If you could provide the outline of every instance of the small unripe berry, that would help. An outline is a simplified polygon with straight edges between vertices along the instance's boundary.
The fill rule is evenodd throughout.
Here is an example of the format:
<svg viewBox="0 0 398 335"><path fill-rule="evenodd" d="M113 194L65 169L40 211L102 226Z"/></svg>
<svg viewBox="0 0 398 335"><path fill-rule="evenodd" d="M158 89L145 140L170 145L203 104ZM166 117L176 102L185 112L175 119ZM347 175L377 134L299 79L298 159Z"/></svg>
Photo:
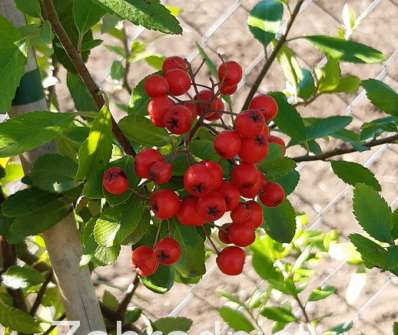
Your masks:
<svg viewBox="0 0 398 335"><path fill-rule="evenodd" d="M169 86L169 90L172 95L178 96L184 94L188 91L191 86L191 80L187 72L183 70L179 69L174 69L166 72L165 77L167 81Z"/></svg>
<svg viewBox="0 0 398 335"><path fill-rule="evenodd" d="M278 112L278 104L276 100L271 96L267 95L257 95L251 102L249 106L250 109L255 109L261 111L264 117L266 122L270 122L272 120L277 116Z"/></svg>
<svg viewBox="0 0 398 335"><path fill-rule="evenodd" d="M132 252L132 263L136 270L139 275L144 277L153 275L157 271L159 264L158 259L153 249L149 247L145 246L141 246L137 248Z"/></svg>
<svg viewBox="0 0 398 335"><path fill-rule="evenodd" d="M242 273L245 260L245 255L244 251L240 248L235 246L229 246L222 250L217 257L216 261L219 268L224 274L231 275L238 275Z"/></svg>
<svg viewBox="0 0 398 335"><path fill-rule="evenodd" d="M152 209L156 217L162 220L166 220L170 219L175 216L178 212L181 204L180 200L176 194L172 190L168 189L163 189L152 193L150 200Z"/></svg>
<svg viewBox="0 0 398 335"><path fill-rule="evenodd" d="M163 76L157 75L150 75L144 82L144 89L147 95L151 97L157 97L167 95L169 91L169 85L167 81Z"/></svg>
<svg viewBox="0 0 398 335"><path fill-rule="evenodd" d="M170 265L174 264L179 260L181 253L181 249L179 244L175 239L171 238L164 238L159 241L155 246L154 250L158 259L160 263L161 264L166 265Z"/></svg>
<svg viewBox="0 0 398 335"><path fill-rule="evenodd" d="M268 182L263 185L259 195L260 199L265 206L270 207L276 207L280 205L285 199L285 194L284 190L281 185L280 185L276 183Z"/></svg>
<svg viewBox="0 0 398 335"><path fill-rule="evenodd" d="M220 65L218 72L220 81L221 83L229 85L236 85L242 78L243 72L241 67L237 62L233 61L229 61Z"/></svg>
<svg viewBox="0 0 398 335"><path fill-rule="evenodd" d="M102 180L105 191L109 193L114 195L118 195L122 194L127 191L129 186L128 179L126 175L122 169L118 167L111 167L104 172L103 176L103 180Z"/></svg>
<svg viewBox="0 0 398 335"><path fill-rule="evenodd" d="M149 178L150 176L150 169L151 165L158 161L162 161L164 159L163 158L159 151L151 148L147 148L149 149L144 149L137 154L135 158L135 170L137 175L142 178Z"/></svg>

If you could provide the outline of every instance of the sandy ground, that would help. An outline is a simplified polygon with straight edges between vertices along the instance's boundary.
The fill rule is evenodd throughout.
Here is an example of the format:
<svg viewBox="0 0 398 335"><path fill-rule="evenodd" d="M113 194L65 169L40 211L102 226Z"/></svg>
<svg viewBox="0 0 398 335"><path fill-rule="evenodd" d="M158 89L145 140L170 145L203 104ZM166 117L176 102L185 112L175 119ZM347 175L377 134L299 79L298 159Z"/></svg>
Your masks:
<svg viewBox="0 0 398 335"><path fill-rule="evenodd" d="M246 78L247 85L242 88L235 98L235 106L240 106L247 90L264 62L259 58L262 48L251 36L246 27L248 11L255 4L256 0L198 0L192 1L172 0L168 3L182 8L181 19L184 29L183 36L163 36L145 31L138 38L150 42L150 50L167 55L189 55L197 63L195 41L205 45L213 57L217 51L229 59L237 60L252 72ZM397 281L386 274L373 270L363 275L356 274L357 268L326 257L318 266L311 286L316 287L323 281L338 288L338 294L321 303L315 303L308 306L310 315L331 313L330 317L321 322L317 329L318 334L332 326L348 321L354 320L354 327L348 334L392 334L392 324L396 317L395 299L398 295ZM158 296L143 288L139 289L132 303L145 309L150 315L165 316L169 314L185 316L195 320L191 333L196 335L205 330L213 331L216 323L222 325L216 309L226 301L215 292L219 287L236 293L243 297L251 295L261 284L251 268L247 266L245 274L237 278L228 278L219 274L212 258L208 265L209 273L201 283L193 287L178 285L164 296ZM335 176L326 162L300 164L301 180L296 192L289 197L298 211L308 213L309 225L316 224L316 228L325 231L336 228L342 233L342 242L349 233L359 231L359 227L351 213L351 199L352 191ZM398 16L398 1L386 0L350 0L349 2L362 19L352 38L382 50L389 61L384 65L366 65L354 66L344 63L343 72L359 75L362 79L378 76L392 86L398 89L398 60L395 53L398 46L398 30L395 23ZM335 34L341 22L341 14L345 0L319 0L307 2L292 31L291 36L307 34ZM324 96L309 106L300 110L303 116L352 115L356 118L353 124L355 129L363 121L377 118L382 115L372 107L362 94L356 99L352 96L341 95L337 96ZM352 155L346 159L368 164L383 185L383 194L389 202L394 202L398 195L397 185L398 149L394 147L380 147L368 152ZM118 90L117 85L109 79L109 70L114 56L100 48L91 55L89 66L97 82L106 90L112 90L116 101L127 103L128 96ZM128 286L133 277L129 264L129 253L125 250L116 265L98 270L99 293L106 288L120 296L120 290L107 287L101 283L101 278L111 279L113 285L122 289ZM312 66L321 60L321 55L307 43L292 42L292 47L296 50L302 65ZM262 91L284 89L283 74L276 63L261 87ZM136 84L149 69L146 64L138 63L132 67L129 79L131 85ZM64 108L73 108L71 103L62 90L59 92ZM360 277L366 279L362 288L356 280L353 289L348 290L350 280ZM264 323L264 334L271 334L270 324ZM333 147L336 143L322 143L324 148ZM352 292L357 293L357 297L348 299ZM132 36L138 31L131 27ZM295 333L294 327L289 330L289 334ZM117 43L111 40L109 44Z"/></svg>

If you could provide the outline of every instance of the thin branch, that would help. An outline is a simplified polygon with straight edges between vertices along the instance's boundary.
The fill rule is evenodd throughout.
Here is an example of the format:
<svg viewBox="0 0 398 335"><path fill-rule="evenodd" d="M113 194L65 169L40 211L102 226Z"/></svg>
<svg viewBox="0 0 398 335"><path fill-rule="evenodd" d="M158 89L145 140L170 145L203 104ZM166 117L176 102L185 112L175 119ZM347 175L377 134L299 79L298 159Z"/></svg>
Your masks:
<svg viewBox="0 0 398 335"><path fill-rule="evenodd" d="M139 286L140 281L138 275L136 275L133 282L132 283L128 288L126 293L118 308L117 312L123 320L127 309L129 304L133 297L136 291Z"/></svg>
<svg viewBox="0 0 398 335"><path fill-rule="evenodd" d="M40 289L32 306L30 311L30 315L34 316L36 313L41 303L45 293L49 284L52 280L52 271L50 271L45 280L40 288Z"/></svg>
<svg viewBox="0 0 398 335"><path fill-rule="evenodd" d="M127 91L131 96L133 90L128 81L128 75L130 71L130 61L129 59L131 54L128 42L128 37L125 24L124 22L122 30L123 34L123 39L122 39L125 56L126 60L125 65L125 69L123 79L123 86Z"/></svg>
<svg viewBox="0 0 398 335"><path fill-rule="evenodd" d="M278 41L269 57L263 67L261 71L253 85L248 95L242 108L242 110L247 109L250 103L257 91L263 80L276 58L279 52L285 43L288 35L298 14L299 14L301 7L305 0L299 0L296 5L291 16L286 28L285 32Z"/></svg>
<svg viewBox="0 0 398 335"><path fill-rule="evenodd" d="M294 298L296 301L302 313L306 323L309 324L311 323L311 321L306 310L305 306L300 299L298 295L295 295Z"/></svg>
<svg viewBox="0 0 398 335"><path fill-rule="evenodd" d="M316 161L321 160L325 160L332 157L341 155L349 153L358 152L358 150L353 147L349 147L343 148L337 148L333 150L325 152L321 154L312 156L308 155L293 157L292 159L297 162ZM385 144L395 143L398 139L398 134L383 138L373 140L361 145L369 149L373 147Z"/></svg>
<svg viewBox="0 0 398 335"><path fill-rule="evenodd" d="M58 326L53 324L54 325L52 325L42 334L44 335L48 335ZM65 319L66 317L66 315L64 314L60 316L57 320L57 321L61 321Z"/></svg>
<svg viewBox="0 0 398 335"><path fill-rule="evenodd" d="M98 108L101 109L105 103L105 100L99 88L93 79L86 66L80 54L73 44L59 19L58 15L55 8L52 0L42 0L43 6L46 12L48 19L51 24L53 30L80 77L84 83L94 100ZM130 155L135 155L135 151L128 140L123 133L114 119L112 117L112 131L125 152Z"/></svg>

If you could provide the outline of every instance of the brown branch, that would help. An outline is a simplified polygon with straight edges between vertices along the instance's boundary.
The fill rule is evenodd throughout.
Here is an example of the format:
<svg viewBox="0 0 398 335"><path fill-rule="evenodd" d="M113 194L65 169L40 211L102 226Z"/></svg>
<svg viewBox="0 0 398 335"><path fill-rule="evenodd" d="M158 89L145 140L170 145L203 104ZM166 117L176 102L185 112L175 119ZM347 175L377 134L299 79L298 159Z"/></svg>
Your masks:
<svg viewBox="0 0 398 335"><path fill-rule="evenodd" d="M99 109L101 109L105 103L105 100L99 88L93 79L86 66L80 54L73 44L60 21L52 0L42 0L42 1L46 14L54 32L60 42L78 74L90 93ZM135 155L135 151L128 140L123 133L114 119L112 117L112 129L113 133L125 152L130 155Z"/></svg>
<svg viewBox="0 0 398 335"><path fill-rule="evenodd" d="M128 37L125 24L123 24L122 33L123 33L123 37L122 41L126 60L125 63L125 69L123 77L123 86L131 96L133 90L128 81L128 75L130 71L130 59L129 61L130 55L130 49L128 43Z"/></svg>
<svg viewBox="0 0 398 335"><path fill-rule="evenodd" d="M286 28L285 32L278 41L269 57L265 63L260 73L256 79L243 105L242 110L246 110L257 91L263 80L276 58L279 52L285 43L288 35L298 14L299 14L301 7L305 0L299 0L296 5L291 16Z"/></svg>
<svg viewBox="0 0 398 335"><path fill-rule="evenodd" d="M300 299L298 295L294 295L294 299L295 299L302 313L306 323L309 324L311 323L311 321L306 310L305 306Z"/></svg>
<svg viewBox="0 0 398 335"><path fill-rule="evenodd" d="M297 162L316 161L321 160L325 160L332 157L349 153L358 152L358 150L353 147L345 147L337 148L333 150L322 153L323 154L309 156L309 155L294 157L292 159ZM394 143L398 140L398 134L383 138L372 140L361 145L369 149L373 147L385 144Z"/></svg>
<svg viewBox="0 0 398 335"><path fill-rule="evenodd" d="M52 325L42 334L44 335L48 335L58 326L53 324L54 325ZM61 321L65 319L67 315L63 314L57 319L57 321Z"/></svg>
<svg viewBox="0 0 398 335"><path fill-rule="evenodd" d="M30 315L34 316L36 313L41 303L45 293L49 284L52 280L52 271L50 271L45 280L40 288L40 289L32 306L30 311Z"/></svg>
<svg viewBox="0 0 398 335"><path fill-rule="evenodd" d="M140 282L139 277L140 276L136 275L133 282L132 283L129 287L117 310L117 312L120 316L123 320L129 304L133 297L138 287Z"/></svg>

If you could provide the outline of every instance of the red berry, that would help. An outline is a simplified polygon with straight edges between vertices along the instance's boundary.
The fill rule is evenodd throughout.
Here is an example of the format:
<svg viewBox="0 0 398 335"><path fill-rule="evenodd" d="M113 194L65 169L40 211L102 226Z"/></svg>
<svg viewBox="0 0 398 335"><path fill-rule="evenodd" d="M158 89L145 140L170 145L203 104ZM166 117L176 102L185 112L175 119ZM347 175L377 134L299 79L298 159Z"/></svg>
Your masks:
<svg viewBox="0 0 398 335"><path fill-rule="evenodd" d="M217 190L221 187L222 181L223 183L224 172L222 168L218 163L211 161L203 161L202 163L211 173L213 177L213 190Z"/></svg>
<svg viewBox="0 0 398 335"><path fill-rule="evenodd" d="M237 155L238 155L241 149L241 139L239 135L236 131L223 131L216 136L214 140L214 147L219 155L226 159L231 159Z"/></svg>
<svg viewBox="0 0 398 335"><path fill-rule="evenodd" d="M144 82L144 89L148 96L153 97L163 96L168 94L169 90L169 85L167 81L163 76L157 75L150 75Z"/></svg>
<svg viewBox="0 0 398 335"><path fill-rule="evenodd" d="M206 118L208 120L215 120L220 118L224 109L224 104L220 98L214 98L214 93L210 90L202 90L195 96L194 100L196 101L197 111L198 115L201 115L206 112L207 113Z"/></svg>
<svg viewBox="0 0 398 335"><path fill-rule="evenodd" d="M118 167L112 167L110 168L109 168L104 172L102 181L105 191L109 193L114 195L118 195L122 194L127 191L129 186L128 179L126 175L122 169Z"/></svg>
<svg viewBox="0 0 398 335"><path fill-rule="evenodd" d="M133 266L137 269L138 274L141 276L149 276L153 274L157 271L159 264L158 259L153 249L149 247L145 246L141 246L137 248L132 252L132 262Z"/></svg>
<svg viewBox="0 0 398 335"><path fill-rule="evenodd" d="M206 220L205 216L199 214L197 210L197 206L198 198L191 196L187 196L183 201L177 214L177 217L180 223L184 225L188 225L201 226L205 224Z"/></svg>
<svg viewBox="0 0 398 335"><path fill-rule="evenodd" d="M240 149L239 155L242 161L249 163L257 163L263 160L267 155L269 147L268 142L268 138L264 133L260 133L254 138L246 138L242 140L241 151Z"/></svg>
<svg viewBox="0 0 398 335"><path fill-rule="evenodd" d="M192 123L192 115L189 109L182 105L176 105L167 111L165 115L164 121L167 128L171 133L179 135L183 134L187 132L191 129Z"/></svg>
<svg viewBox="0 0 398 335"><path fill-rule="evenodd" d="M232 219L234 223L244 223L250 220L251 219L250 206L247 201L243 203L240 203L231 213L231 219Z"/></svg>
<svg viewBox="0 0 398 335"><path fill-rule="evenodd" d="M172 69L174 70L170 70L165 73L165 77L168 83L170 93L176 96L178 96L184 94L188 91L191 86L191 80L187 72L181 69Z"/></svg>
<svg viewBox="0 0 398 335"><path fill-rule="evenodd" d="M233 61L229 61L220 65L218 72L221 83L230 85L237 84L242 78L243 72L241 67L237 62Z"/></svg>
<svg viewBox="0 0 398 335"><path fill-rule="evenodd" d="M283 202L285 198L285 194L284 190L281 185L280 185L276 183L268 182L263 185L259 195L260 199L265 206L270 207L277 207Z"/></svg>
<svg viewBox="0 0 398 335"><path fill-rule="evenodd" d="M251 216L250 221L253 225L256 228L260 227L263 223L264 218L263 217L263 211L262 207L256 202L254 201L250 201L249 200L248 205L251 211Z"/></svg>
<svg viewBox="0 0 398 335"><path fill-rule="evenodd" d="M163 189L152 193L150 200L152 209L156 217L162 220L167 220L175 216L178 212L181 204L180 200L176 194L172 190L168 189Z"/></svg>
<svg viewBox="0 0 398 335"><path fill-rule="evenodd" d="M251 102L249 106L250 109L256 109L261 111L264 117L266 122L270 122L272 120L277 116L278 112L278 104L275 99L271 96L265 95L257 95Z"/></svg>
<svg viewBox="0 0 398 335"><path fill-rule="evenodd" d="M256 197L259 193L265 181L263 174L258 171L258 175L256 183L251 185L243 186L240 190L241 195L246 198L250 198L251 199Z"/></svg>
<svg viewBox="0 0 398 335"><path fill-rule="evenodd" d="M238 188L235 185L230 182L224 181L218 191L224 196L224 199L226 203L226 211L230 211L234 209L239 205L240 199L240 192Z"/></svg>
<svg viewBox="0 0 398 335"><path fill-rule="evenodd" d="M219 268L224 274L231 275L238 275L242 273L245 260L245 255L244 251L240 248L235 246L229 246L222 250L217 257L216 261Z"/></svg>
<svg viewBox="0 0 398 335"><path fill-rule="evenodd" d="M230 244L231 243L229 239L229 228L231 224L224 224L223 226L219 227L218 234L219 240L224 243L226 244Z"/></svg>
<svg viewBox="0 0 398 335"><path fill-rule="evenodd" d="M154 250L158 259L160 263L161 264L166 265L170 265L174 264L179 260L181 253L180 245L179 244L175 239L171 238L164 238L159 241L155 246Z"/></svg>
<svg viewBox="0 0 398 335"><path fill-rule="evenodd" d="M172 176L172 164L169 163L165 161L157 161L150 166L149 173L150 179L154 181L157 184L164 184L170 181L170 180Z"/></svg>
<svg viewBox="0 0 398 335"><path fill-rule="evenodd" d="M232 183L240 189L240 190L253 185L258 181L258 171L254 164L244 163L239 164L241 165L236 165L233 169L231 175L231 179Z"/></svg>
<svg viewBox="0 0 398 335"><path fill-rule="evenodd" d="M187 169L184 175L184 187L187 192L195 196L199 197L207 194L214 190L214 176L208 168L202 164L194 164Z"/></svg>
<svg viewBox="0 0 398 335"><path fill-rule="evenodd" d="M243 138L254 138L259 134L263 132L265 124L265 120L261 112L254 110L249 110L239 114L236 118L235 123L235 128L239 134Z"/></svg>
<svg viewBox="0 0 398 335"><path fill-rule="evenodd" d="M254 226L249 222L244 222L246 223L234 223L229 226L229 230L228 237L231 243L232 243L238 246L245 247L250 245L254 242L256 237L255 230Z"/></svg>
<svg viewBox="0 0 398 335"><path fill-rule="evenodd" d="M177 56L171 56L173 57L168 57L164 60L162 68L163 74L166 74L169 70L178 69L186 70L187 66L187 63L185 59L181 57Z"/></svg>
<svg viewBox="0 0 398 335"><path fill-rule="evenodd" d="M234 223L245 223L249 222L256 228L263 224L263 211L260 205L252 200L241 204L231 213L231 217Z"/></svg>
<svg viewBox="0 0 398 335"><path fill-rule="evenodd" d="M149 172L151 165L158 161L162 161L164 159L163 158L159 151L154 149L149 148L143 150L136 155L135 160L135 170L137 175L142 178L148 178L150 177Z"/></svg>
<svg viewBox="0 0 398 335"><path fill-rule="evenodd" d="M279 137L271 135L268 138L268 142L271 143L278 145L279 145L283 156L286 152L286 145L284 141L284 140Z"/></svg>
<svg viewBox="0 0 398 335"><path fill-rule="evenodd" d="M238 86L236 84L228 85L224 84L220 84L220 93L223 95L230 95L234 94L237 90Z"/></svg>
<svg viewBox="0 0 398 335"><path fill-rule="evenodd" d="M210 107L208 113L204 119L212 121L220 119L225 108L224 104L220 98L215 98L213 102L210 105Z"/></svg>
<svg viewBox="0 0 398 335"><path fill-rule="evenodd" d="M226 204L223 196L218 192L213 192L200 198L199 199L197 205L197 210L199 214L205 216L208 221L215 221L221 218L225 214L226 210Z"/></svg>
<svg viewBox="0 0 398 335"><path fill-rule="evenodd" d="M166 113L174 104L172 100L171 100L166 96L159 96L161 97L152 98L148 105L148 113L150 117L153 124L158 127L165 127L164 118Z"/></svg>
<svg viewBox="0 0 398 335"><path fill-rule="evenodd" d="M190 101L186 102L184 102L183 105L190 110L192 117L192 121L194 121L198 115L197 111L197 107L196 104Z"/></svg>

